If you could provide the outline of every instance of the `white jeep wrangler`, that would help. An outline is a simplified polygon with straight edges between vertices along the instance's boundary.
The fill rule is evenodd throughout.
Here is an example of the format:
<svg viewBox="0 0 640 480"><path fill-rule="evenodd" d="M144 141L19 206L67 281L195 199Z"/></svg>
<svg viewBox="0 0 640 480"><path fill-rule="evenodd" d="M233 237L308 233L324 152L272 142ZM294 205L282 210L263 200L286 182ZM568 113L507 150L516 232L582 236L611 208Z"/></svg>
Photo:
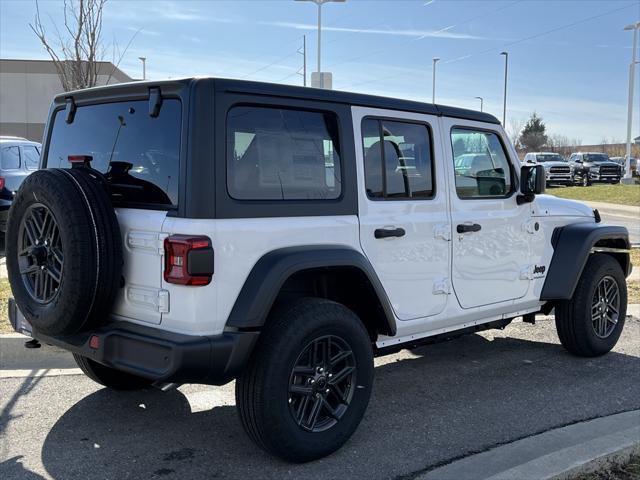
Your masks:
<svg viewBox="0 0 640 480"><path fill-rule="evenodd" d="M238 411L246 431L261 448L290 461L308 461L332 453L347 441L363 417L373 386L374 356L432 341L508 325L516 316L533 323L536 313L555 311L560 342L575 355L599 356L614 348L624 326L627 297L625 278L630 269L628 232L622 227L601 225L598 213L579 203L543 195L545 175L542 165L521 167L502 127L492 115L449 107L339 92L229 80L203 78L109 86L59 95L51 106L40 169L26 179L13 202L8 221L7 266L15 300L9 303L10 317L15 330L72 352L80 368L93 380L113 389L167 388L184 383L222 385L235 379Z"/></svg>

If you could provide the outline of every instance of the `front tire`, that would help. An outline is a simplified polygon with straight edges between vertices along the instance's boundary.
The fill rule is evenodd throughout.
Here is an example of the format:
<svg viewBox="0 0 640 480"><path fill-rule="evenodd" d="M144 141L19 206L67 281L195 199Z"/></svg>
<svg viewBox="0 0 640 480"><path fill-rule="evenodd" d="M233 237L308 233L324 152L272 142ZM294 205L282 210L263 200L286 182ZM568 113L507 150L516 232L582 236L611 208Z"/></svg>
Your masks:
<svg viewBox="0 0 640 480"><path fill-rule="evenodd" d="M362 419L370 398L374 373L371 340L359 318L350 310L336 302L315 298L304 298L285 305L272 314L246 369L236 383L236 403L244 428L255 443L269 453L291 462L306 462L326 456L337 450L350 438Z"/></svg>
<svg viewBox="0 0 640 480"><path fill-rule="evenodd" d="M560 341L565 348L574 355L586 357L600 356L610 351L616 344L621 334L625 322L627 303L627 295L626 280L619 263L611 256L604 254L595 254L589 258L571 300L561 302L556 308L555 322Z"/></svg>
<svg viewBox="0 0 640 480"><path fill-rule="evenodd" d="M105 366L81 355L73 354L75 361L84 374L97 383L114 390L138 390L150 387L153 381L140 377Z"/></svg>

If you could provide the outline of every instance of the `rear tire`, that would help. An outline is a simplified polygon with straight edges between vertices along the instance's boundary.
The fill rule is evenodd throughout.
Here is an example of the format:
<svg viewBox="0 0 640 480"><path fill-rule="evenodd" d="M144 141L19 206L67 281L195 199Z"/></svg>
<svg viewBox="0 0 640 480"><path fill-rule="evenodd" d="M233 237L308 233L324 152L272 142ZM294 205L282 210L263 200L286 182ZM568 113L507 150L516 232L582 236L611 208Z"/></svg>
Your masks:
<svg viewBox="0 0 640 480"><path fill-rule="evenodd" d="M555 323L561 343L568 351L577 356L590 357L600 356L610 351L616 344L622 332L626 317L627 297L626 280L619 263L611 256L604 254L594 254L589 258L571 300L560 302L556 307ZM610 300L605 302L606 297Z"/></svg>
<svg viewBox="0 0 640 480"><path fill-rule="evenodd" d="M374 373L371 340L359 318L344 306L331 301L314 298L304 298L285 305L272 314L246 369L236 383L236 403L243 427L255 443L269 453L291 462L306 462L326 456L337 450L350 438L362 419L370 397Z"/></svg>
<svg viewBox="0 0 640 480"><path fill-rule="evenodd" d="M140 377L105 366L85 357L76 354L72 354L78 366L83 372L87 376L95 382L114 390L138 390L150 387L153 381Z"/></svg>

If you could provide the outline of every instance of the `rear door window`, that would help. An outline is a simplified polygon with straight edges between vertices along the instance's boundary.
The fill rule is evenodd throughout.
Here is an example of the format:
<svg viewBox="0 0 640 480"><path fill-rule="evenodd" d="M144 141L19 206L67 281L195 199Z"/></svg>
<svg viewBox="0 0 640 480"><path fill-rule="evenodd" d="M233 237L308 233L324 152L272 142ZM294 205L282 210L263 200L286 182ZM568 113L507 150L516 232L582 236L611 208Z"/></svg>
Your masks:
<svg viewBox="0 0 640 480"><path fill-rule="evenodd" d="M155 117L150 116L147 100L81 106L77 108L74 120L70 125L65 122L66 110L56 112L45 164L48 168L65 168L69 166L68 157L75 155L92 156L91 167L104 173L110 185L114 201L127 204L170 206L177 205L178 197L181 118L181 102L176 99L164 99L159 115Z"/></svg>
<svg viewBox="0 0 640 480"><path fill-rule="evenodd" d="M37 170L39 167L39 161L40 153L39 149L35 146L22 146L22 156L24 161L25 167L29 170Z"/></svg>
<svg viewBox="0 0 640 480"><path fill-rule="evenodd" d="M424 124L412 123L382 119L366 118L362 125L366 191L369 198L376 199L425 199L432 198L434 193L433 176L433 163L431 151L431 137L429 127Z"/></svg>
<svg viewBox="0 0 640 480"><path fill-rule="evenodd" d="M1 161L0 165L3 170L14 170L20 168L20 156L19 147L13 146L9 147L2 148L0 152L1 156Z"/></svg>
<svg viewBox="0 0 640 480"><path fill-rule="evenodd" d="M311 200L338 199L341 194L341 159L337 118L333 113L268 107L238 106L229 110L227 122L227 189L232 198L240 200Z"/></svg>

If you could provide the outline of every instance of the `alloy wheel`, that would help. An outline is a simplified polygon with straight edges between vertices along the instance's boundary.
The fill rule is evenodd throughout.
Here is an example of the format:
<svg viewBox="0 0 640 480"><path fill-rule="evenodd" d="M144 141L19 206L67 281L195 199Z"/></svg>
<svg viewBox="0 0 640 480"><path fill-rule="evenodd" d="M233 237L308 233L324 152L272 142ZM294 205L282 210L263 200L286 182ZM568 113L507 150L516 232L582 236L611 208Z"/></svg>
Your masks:
<svg viewBox="0 0 640 480"><path fill-rule="evenodd" d="M312 432L319 432L327 430L335 425L345 414L353 397L355 388L356 366L354 353L346 342L340 337L333 335L326 335L318 338L309 343L298 357L291 372L289 384L289 408L294 420L302 429Z"/></svg>
<svg viewBox="0 0 640 480"><path fill-rule="evenodd" d="M57 294L62 281L64 258L59 227L53 213L44 205L37 203L29 207L22 219L18 234L18 263L21 276L28 294L36 301L43 304L51 302Z"/></svg>
<svg viewBox="0 0 640 480"><path fill-rule="evenodd" d="M595 290L592 301L591 312L592 325L596 336L603 339L609 337L613 332L619 320L620 298L620 291L617 281L611 276L607 275L600 280Z"/></svg>

